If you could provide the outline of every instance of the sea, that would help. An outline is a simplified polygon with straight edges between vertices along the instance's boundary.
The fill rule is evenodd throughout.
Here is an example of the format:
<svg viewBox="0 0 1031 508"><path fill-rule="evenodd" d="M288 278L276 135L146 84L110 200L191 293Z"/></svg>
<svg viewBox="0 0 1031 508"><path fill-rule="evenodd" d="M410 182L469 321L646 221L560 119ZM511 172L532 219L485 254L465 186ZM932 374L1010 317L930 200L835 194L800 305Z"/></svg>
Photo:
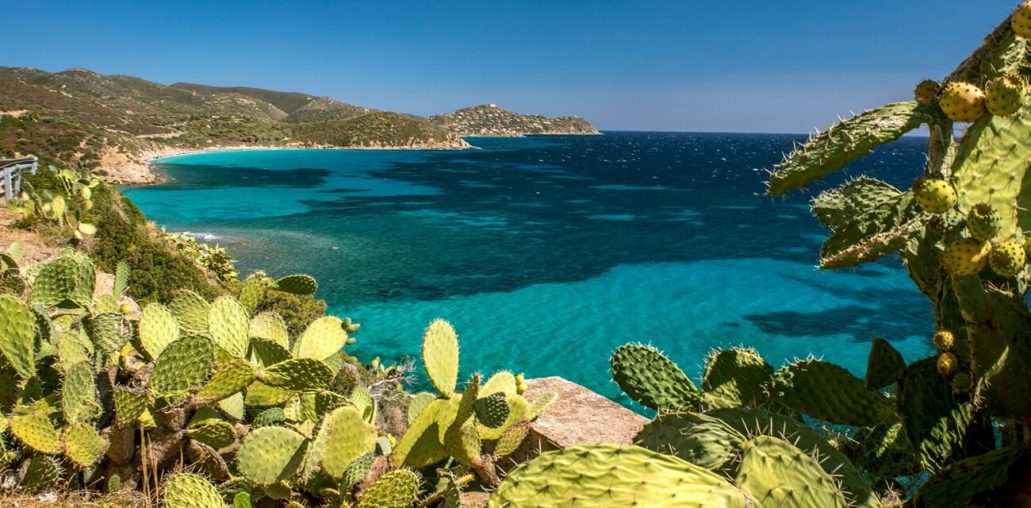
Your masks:
<svg viewBox="0 0 1031 508"><path fill-rule="evenodd" d="M302 272L314 275L331 314L351 317L362 325L350 352L366 363L379 356L386 363L419 357L422 332L435 317L449 320L459 333L461 375L509 370L531 377L561 376L632 407L611 379L608 357L621 344L638 341L661 349L697 381L707 356L716 349L742 345L754 348L774 367L809 355L838 363L862 377L872 337L885 337L910 361L933 354L928 338L933 331L932 310L895 257L848 270L824 271L817 268L819 248L829 231L810 214L809 200L819 191L860 175L870 175L906 189L921 172L927 138L907 137L882 147L811 190L776 199L765 194L767 173L804 135L607 132L600 136L535 136L515 138L468 138L477 149L449 151L389 150L267 150L204 153L161 159L156 167L169 178L161 185L123 189L148 217L170 231L185 231L228 248L242 274L261 269L273 276ZM416 367L416 388L427 386L420 367Z"/></svg>

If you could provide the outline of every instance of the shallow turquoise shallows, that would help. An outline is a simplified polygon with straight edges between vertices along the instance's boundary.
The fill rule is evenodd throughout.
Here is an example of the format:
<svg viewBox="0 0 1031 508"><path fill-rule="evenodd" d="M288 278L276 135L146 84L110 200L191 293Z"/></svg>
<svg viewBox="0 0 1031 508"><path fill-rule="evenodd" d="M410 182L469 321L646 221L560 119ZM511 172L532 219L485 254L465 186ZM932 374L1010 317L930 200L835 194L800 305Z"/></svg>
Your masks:
<svg viewBox="0 0 1031 508"><path fill-rule="evenodd" d="M283 150L211 153L164 159L158 167L170 177L165 185L124 190L149 217L171 230L187 231L229 247L242 272L262 268L274 276L303 271L317 276L331 312L363 323L352 352L364 361L418 356L422 329L435 317L450 319L460 334L462 372L525 371L528 377L560 375L628 404L610 378L607 358L618 345L632 340L655 344L697 379L706 354L716 348L742 344L755 347L774 365L811 354L839 363L862 376L871 337L885 336L911 360L930 354L931 309L895 260L839 272L822 272L814 268L825 230L809 213L806 193L775 200L764 195L764 173L800 138L793 136L610 132L596 137L471 138L481 150L439 151ZM903 139L856 163L834 180L866 173L905 187L923 164L922 139Z"/></svg>

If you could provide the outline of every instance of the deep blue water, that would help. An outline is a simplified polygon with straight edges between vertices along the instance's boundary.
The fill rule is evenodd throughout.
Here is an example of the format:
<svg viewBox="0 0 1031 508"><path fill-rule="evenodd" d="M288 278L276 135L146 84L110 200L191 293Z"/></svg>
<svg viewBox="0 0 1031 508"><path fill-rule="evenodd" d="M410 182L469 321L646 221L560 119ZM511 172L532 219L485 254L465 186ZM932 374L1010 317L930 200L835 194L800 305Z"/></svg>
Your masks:
<svg viewBox="0 0 1031 508"><path fill-rule="evenodd" d="M825 230L809 213L807 193L773 199L762 194L766 171L801 137L784 135L612 133L595 137L471 138L480 151L419 151L288 150L210 153L165 159L159 168L170 176L166 185L125 190L150 218L169 229L210 234L229 247L242 272L261 268L274 275L305 271L316 276L332 311L363 323L355 350L361 359L418 356L422 329L436 316L450 319L460 334L464 374L505 368L535 376L562 375L612 397L620 396L608 373L608 354L625 341L649 342L664 350L695 378L708 351L741 343L755 347L773 364L812 354L840 363L861 376L871 336L887 336L910 361L930 353L931 309L895 260L837 273L814 269ZM836 179L867 173L906 187L922 168L924 139L905 138L854 164Z"/></svg>

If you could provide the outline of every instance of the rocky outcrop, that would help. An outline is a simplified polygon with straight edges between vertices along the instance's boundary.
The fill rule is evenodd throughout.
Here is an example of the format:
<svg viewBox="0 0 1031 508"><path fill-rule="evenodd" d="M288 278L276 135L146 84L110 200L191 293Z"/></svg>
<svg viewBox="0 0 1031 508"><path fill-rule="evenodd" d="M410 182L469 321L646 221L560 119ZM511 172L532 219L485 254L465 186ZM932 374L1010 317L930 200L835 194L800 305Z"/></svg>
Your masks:
<svg viewBox="0 0 1031 508"><path fill-rule="evenodd" d="M558 134L568 135L601 134L595 127L580 117L568 116L549 118L542 115L530 115L522 114L500 108L493 104L489 104L460 109L453 112L431 116L430 122L453 131L463 136L512 136Z"/></svg>
<svg viewBox="0 0 1031 508"><path fill-rule="evenodd" d="M521 463L532 458L541 452L563 448L574 445L597 444L630 444L648 419L582 386L559 377L548 377L527 380L528 390L524 395L531 400L551 392L559 394L556 402L531 424L529 435L520 448L512 457L517 462Z"/></svg>

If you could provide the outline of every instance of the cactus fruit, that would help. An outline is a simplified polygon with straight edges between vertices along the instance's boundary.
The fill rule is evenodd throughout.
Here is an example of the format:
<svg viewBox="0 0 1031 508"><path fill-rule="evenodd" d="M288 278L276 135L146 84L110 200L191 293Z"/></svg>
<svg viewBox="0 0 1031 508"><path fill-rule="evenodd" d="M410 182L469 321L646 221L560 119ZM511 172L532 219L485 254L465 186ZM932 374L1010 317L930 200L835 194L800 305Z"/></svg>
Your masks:
<svg viewBox="0 0 1031 508"><path fill-rule="evenodd" d="M297 358L309 358L324 361L342 350L347 340L347 334L343 329L341 320L335 317L326 316L312 322L294 344L293 356Z"/></svg>
<svg viewBox="0 0 1031 508"><path fill-rule="evenodd" d="M326 415L322 422L313 446L321 460L321 464L323 471L335 480L341 480L349 464L362 455L373 450L376 442L376 429L365 421L360 413L355 408L344 406L336 409Z"/></svg>
<svg viewBox="0 0 1031 508"><path fill-rule="evenodd" d="M288 428L276 426L268 426L254 430L245 436L237 454L237 465L240 473L250 481L262 486L268 486L293 477L300 467L307 447L307 442L303 436Z"/></svg>
<svg viewBox="0 0 1031 508"><path fill-rule="evenodd" d="M202 476L192 473L181 472L168 475L162 484L162 499L166 508L224 508L226 505L215 486Z"/></svg>
<svg viewBox="0 0 1031 508"><path fill-rule="evenodd" d="M927 106L932 104L936 101L941 90L941 84L934 80L927 79L918 83L914 91L914 97L917 103L922 106Z"/></svg>
<svg viewBox="0 0 1031 508"><path fill-rule="evenodd" d="M814 458L796 448L792 444L781 439L767 436L761 436L745 443L736 483L762 506L801 507L847 507L847 503L835 480L823 470Z"/></svg>
<svg viewBox="0 0 1031 508"><path fill-rule="evenodd" d="M1025 84L1022 78L1016 75L1005 75L997 78L990 83L986 95L986 103L988 111L992 114L998 116L1009 116L1017 112L1024 102Z"/></svg>
<svg viewBox="0 0 1031 508"><path fill-rule="evenodd" d="M947 272L958 276L973 275L981 271L987 264L992 247L990 243L970 238L965 238L947 245L942 256L942 264Z"/></svg>
<svg viewBox="0 0 1031 508"><path fill-rule="evenodd" d="M242 358L246 353L249 342L249 315L245 308L238 302L232 298L223 296L216 299L210 306L208 321L211 341L216 347L235 357Z"/></svg>
<svg viewBox="0 0 1031 508"><path fill-rule="evenodd" d="M363 495L358 501L357 508L406 508L414 504L418 498L420 481L420 476L410 470L401 469L382 474Z"/></svg>
<svg viewBox="0 0 1031 508"><path fill-rule="evenodd" d="M312 295L317 291L318 287L317 281L309 275L303 274L286 275L280 278L275 281L275 289L288 293L299 295Z"/></svg>
<svg viewBox="0 0 1031 508"><path fill-rule="evenodd" d="M948 378L955 374L958 368L958 359L952 352L943 352L938 355L936 364L938 372L942 377Z"/></svg>
<svg viewBox="0 0 1031 508"><path fill-rule="evenodd" d="M953 81L945 85L939 104L946 116L956 122L974 122L985 114L985 93L975 85L967 82Z"/></svg>
<svg viewBox="0 0 1031 508"><path fill-rule="evenodd" d="M36 319L31 309L20 300L10 295L1 295L0 300L0 353L22 378L27 379L35 376L35 339Z"/></svg>
<svg viewBox="0 0 1031 508"><path fill-rule="evenodd" d="M60 433L46 416L42 414L30 413L31 414L15 415L10 418L10 431L21 443L37 452L45 454L60 454L62 450Z"/></svg>
<svg viewBox="0 0 1031 508"><path fill-rule="evenodd" d="M830 363L816 360L804 360L783 367L775 375L772 389L782 402L793 409L830 422L861 426L868 426L878 424L893 414L894 410L890 403L879 391L867 388L864 381L857 378L843 368Z"/></svg>
<svg viewBox="0 0 1031 508"><path fill-rule="evenodd" d="M701 393L677 365L655 348L641 344L626 344L617 349L612 355L610 362L613 378L626 394L646 407L659 410L672 410L695 407L701 400Z"/></svg>
<svg viewBox="0 0 1031 508"><path fill-rule="evenodd" d="M995 245L989 255L989 263L993 272L1004 277L1011 277L1015 276L1021 272L1027 262L1026 252L1023 247L1023 242L1009 240L1001 242Z"/></svg>
<svg viewBox="0 0 1031 508"><path fill-rule="evenodd" d="M271 366L258 374L259 380L269 386L279 388L293 392L310 392L328 388L334 376L332 370L323 362L310 358L297 358L284 361Z"/></svg>
<svg viewBox="0 0 1031 508"><path fill-rule="evenodd" d="M940 352L950 351L955 346L955 337L953 333L947 330L938 330L932 337L932 345Z"/></svg>
<svg viewBox="0 0 1031 508"><path fill-rule="evenodd" d="M99 434L92 426L82 423L71 424L64 432L63 437L65 455L73 462L80 467L89 467L95 465L102 459L108 448L108 441Z"/></svg>
<svg viewBox="0 0 1031 508"><path fill-rule="evenodd" d="M1016 35L1025 39L1031 39L1031 1L1025 1L1016 8L1010 19L1011 28Z"/></svg>
<svg viewBox="0 0 1031 508"><path fill-rule="evenodd" d="M943 179L935 178L922 178L914 184L913 189L914 196L920 206L926 211L930 213L939 214L946 212L954 207L957 202L957 195L954 187Z"/></svg>
<svg viewBox="0 0 1031 508"><path fill-rule="evenodd" d="M459 363L459 348L457 335L450 323L441 319L436 319L429 325L424 334L422 348L423 365L431 382L441 395L446 398L451 398L454 393L457 382Z"/></svg>
<svg viewBox="0 0 1031 508"><path fill-rule="evenodd" d="M529 388L525 381L525 375L521 372L515 376L516 386L516 394L520 395L524 394Z"/></svg>
<svg viewBox="0 0 1031 508"><path fill-rule="evenodd" d="M533 506L543 508L566 506L702 506L743 507L750 505L748 495L716 474L676 457L661 454L635 446L596 445L568 447L562 450L547 452L511 472L489 499L488 508Z"/></svg>
<svg viewBox="0 0 1031 508"><path fill-rule="evenodd" d="M510 412L506 394L502 392L497 392L477 400L474 405L475 414L478 422L489 428L497 428L504 424L508 417Z"/></svg>
<svg viewBox="0 0 1031 508"><path fill-rule="evenodd" d="M977 240L985 242L992 241L999 232L1000 218L990 204L986 203L979 203L970 208L968 215L966 224L967 230L971 237Z"/></svg>

